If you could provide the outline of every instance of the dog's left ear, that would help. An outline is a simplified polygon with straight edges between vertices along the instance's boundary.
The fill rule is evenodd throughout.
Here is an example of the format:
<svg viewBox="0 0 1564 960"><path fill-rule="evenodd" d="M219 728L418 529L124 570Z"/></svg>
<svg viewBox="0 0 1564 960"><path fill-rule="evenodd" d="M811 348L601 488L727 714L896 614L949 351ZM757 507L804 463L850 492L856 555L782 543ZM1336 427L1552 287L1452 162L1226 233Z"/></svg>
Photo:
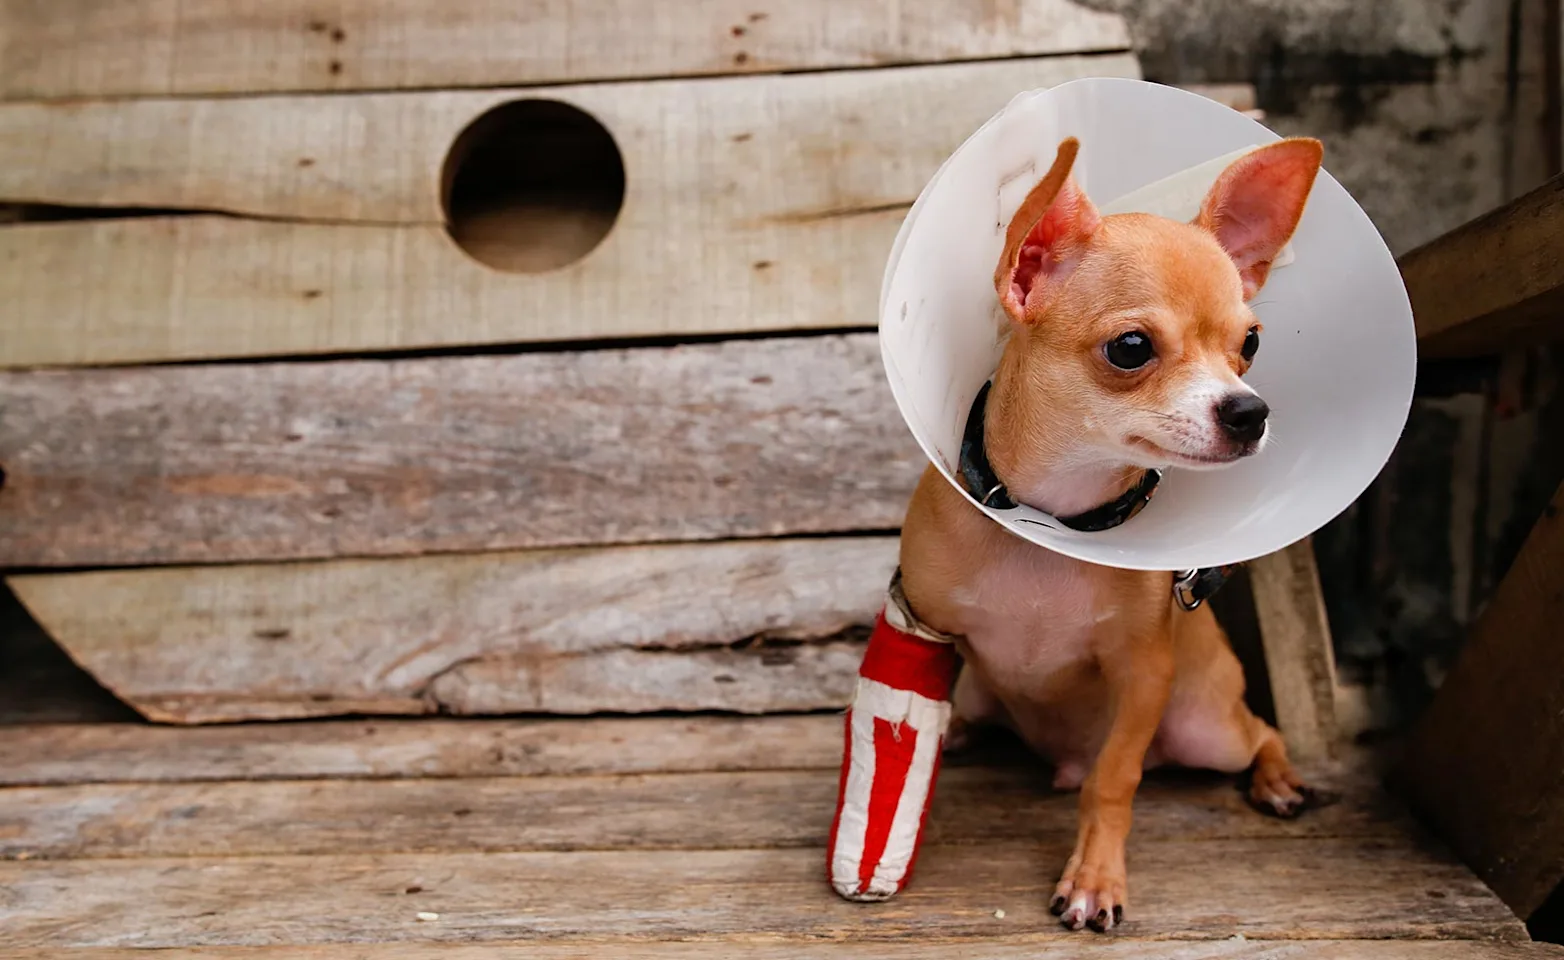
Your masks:
<svg viewBox="0 0 1564 960"><path fill-rule="evenodd" d="M1266 281L1272 262L1295 232L1321 164L1323 149L1321 142L1311 138L1289 138L1252 151L1227 166L1207 195L1194 224L1212 232L1237 266L1243 281L1245 300L1251 299Z"/></svg>

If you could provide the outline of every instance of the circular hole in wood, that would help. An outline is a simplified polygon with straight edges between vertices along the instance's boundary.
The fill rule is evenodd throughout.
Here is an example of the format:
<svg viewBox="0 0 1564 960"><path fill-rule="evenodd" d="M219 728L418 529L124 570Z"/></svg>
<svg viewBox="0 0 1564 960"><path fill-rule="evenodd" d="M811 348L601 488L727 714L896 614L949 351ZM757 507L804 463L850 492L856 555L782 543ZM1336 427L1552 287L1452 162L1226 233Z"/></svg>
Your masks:
<svg viewBox="0 0 1564 960"><path fill-rule="evenodd" d="M457 137L447 157L443 173L443 197L447 227L454 241L473 258L491 267L510 272L542 272L568 265L586 256L608 235L623 204L626 177L621 155L609 131L591 115L570 104L547 100L521 100L498 105L477 118Z"/></svg>

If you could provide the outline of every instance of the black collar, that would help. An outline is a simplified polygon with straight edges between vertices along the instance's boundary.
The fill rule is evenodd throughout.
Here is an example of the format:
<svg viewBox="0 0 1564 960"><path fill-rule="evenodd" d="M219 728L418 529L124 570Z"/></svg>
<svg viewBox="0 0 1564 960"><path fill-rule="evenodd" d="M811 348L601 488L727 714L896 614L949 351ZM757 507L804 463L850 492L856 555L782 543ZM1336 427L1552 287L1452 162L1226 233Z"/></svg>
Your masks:
<svg viewBox="0 0 1564 960"><path fill-rule="evenodd" d="M995 474L987 457L984 442L986 404L992 383L988 382L980 389L969 414L962 441L959 470L969 492L983 505L1000 510L1014 509L1017 505ZM1138 514L1150 500L1161 478L1160 471L1153 469L1147 471L1138 483L1119 498L1079 514L1053 518L1065 527L1084 532L1098 532L1116 527Z"/></svg>

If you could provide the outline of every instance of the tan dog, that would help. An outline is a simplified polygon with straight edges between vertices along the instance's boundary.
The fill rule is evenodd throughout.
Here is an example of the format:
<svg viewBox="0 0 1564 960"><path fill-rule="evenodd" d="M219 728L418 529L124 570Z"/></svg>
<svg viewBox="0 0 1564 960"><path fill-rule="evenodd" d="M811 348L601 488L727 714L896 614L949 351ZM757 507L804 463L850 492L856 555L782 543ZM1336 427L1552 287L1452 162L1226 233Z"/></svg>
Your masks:
<svg viewBox="0 0 1564 960"><path fill-rule="evenodd" d="M1077 515L1126 495L1150 468L1213 469L1257 452L1265 442L1267 407L1242 380L1258 346L1259 326L1248 305L1298 224L1322 158L1318 140L1286 139L1247 154L1225 169L1190 225L1139 213L1102 217L1069 176L1078 146L1065 140L1050 171L1025 199L1009 227L995 286L1013 328L991 387L983 433L990 464L1013 499L1059 517ZM1056 766L1055 787L1081 789L1078 838L1051 905L1068 927L1104 930L1121 921L1127 895L1125 852L1132 801L1144 768L1166 763L1232 772L1254 768L1250 799L1286 817L1308 805L1311 794L1291 767L1279 735L1245 707L1242 671L1209 607L1186 613L1172 598L1173 574L1129 571L1075 561L1011 535L972 506L931 467L914 493L902 535L901 560L906 598L919 621L955 636L965 662L954 692L953 743L975 723L1008 725Z"/></svg>

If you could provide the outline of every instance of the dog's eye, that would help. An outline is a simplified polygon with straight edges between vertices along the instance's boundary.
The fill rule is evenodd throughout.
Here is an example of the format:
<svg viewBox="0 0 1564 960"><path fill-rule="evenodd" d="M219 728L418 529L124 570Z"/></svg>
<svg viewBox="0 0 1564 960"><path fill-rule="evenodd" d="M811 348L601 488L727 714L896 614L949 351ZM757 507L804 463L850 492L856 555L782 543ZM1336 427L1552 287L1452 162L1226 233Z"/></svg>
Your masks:
<svg viewBox="0 0 1564 960"><path fill-rule="evenodd" d="M1245 361L1251 361L1256 354L1259 347L1259 332L1258 327L1251 327L1247 332L1241 350L1241 355Z"/></svg>
<svg viewBox="0 0 1564 960"><path fill-rule="evenodd" d="M1125 370L1136 370L1148 363L1155 355L1151 339L1147 334L1138 330L1122 334L1105 344L1104 353L1107 360L1116 367Z"/></svg>

